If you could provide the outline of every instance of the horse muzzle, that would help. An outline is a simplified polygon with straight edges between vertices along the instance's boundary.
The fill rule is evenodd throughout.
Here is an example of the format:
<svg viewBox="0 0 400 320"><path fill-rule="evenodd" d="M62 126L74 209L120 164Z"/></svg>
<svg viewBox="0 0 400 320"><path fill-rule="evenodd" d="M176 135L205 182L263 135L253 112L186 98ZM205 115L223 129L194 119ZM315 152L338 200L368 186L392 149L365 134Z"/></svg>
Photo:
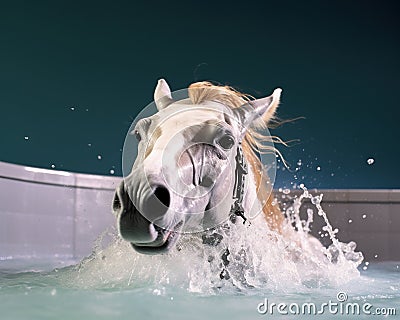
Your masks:
<svg viewBox="0 0 400 320"><path fill-rule="evenodd" d="M179 237L179 232L184 222L173 223L174 219L170 219L168 213L170 202L170 195L168 190L161 185L153 185L153 187L131 188L126 188L126 181L122 181L116 191L113 202L113 210L117 217L119 233L123 239L131 243L132 247L138 252L146 254L157 254L164 253L173 247ZM131 200L134 199L135 203Z"/></svg>

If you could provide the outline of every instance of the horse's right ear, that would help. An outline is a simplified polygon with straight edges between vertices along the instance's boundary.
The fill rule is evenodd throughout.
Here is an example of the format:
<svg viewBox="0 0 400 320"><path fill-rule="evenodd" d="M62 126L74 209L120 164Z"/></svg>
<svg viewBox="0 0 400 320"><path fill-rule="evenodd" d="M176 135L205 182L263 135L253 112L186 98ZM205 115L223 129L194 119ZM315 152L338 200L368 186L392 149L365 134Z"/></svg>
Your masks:
<svg viewBox="0 0 400 320"><path fill-rule="evenodd" d="M169 105L175 101L172 98L171 92L169 87L167 83L164 79L160 79L155 89L154 94L154 100L158 110L160 111L165 108Z"/></svg>

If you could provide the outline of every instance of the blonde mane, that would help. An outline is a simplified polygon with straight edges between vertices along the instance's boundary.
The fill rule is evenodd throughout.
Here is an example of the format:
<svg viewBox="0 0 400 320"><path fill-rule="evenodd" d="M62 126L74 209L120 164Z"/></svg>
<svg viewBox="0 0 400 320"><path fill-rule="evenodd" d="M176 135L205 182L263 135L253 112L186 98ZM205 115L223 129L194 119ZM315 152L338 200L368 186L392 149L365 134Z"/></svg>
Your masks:
<svg viewBox="0 0 400 320"><path fill-rule="evenodd" d="M277 154L283 159L281 153L275 148L271 146L271 142L286 144L278 137L266 135L262 133L263 129L268 128L268 123L273 123L275 114L278 104L276 103L264 114L262 118L256 121L248 130L242 142L242 146L245 157L250 166L256 180L258 198L263 207L263 212L270 228L279 232L281 232L284 217L277 204L273 204L273 195L269 193L266 184L262 183L262 179L263 165L257 155L255 150L262 153L271 152ZM228 86L222 86L214 85L209 82L198 82L190 85L188 89L189 97L193 104L199 104L206 101L217 101L233 109L238 107L254 99L252 96L241 93Z"/></svg>

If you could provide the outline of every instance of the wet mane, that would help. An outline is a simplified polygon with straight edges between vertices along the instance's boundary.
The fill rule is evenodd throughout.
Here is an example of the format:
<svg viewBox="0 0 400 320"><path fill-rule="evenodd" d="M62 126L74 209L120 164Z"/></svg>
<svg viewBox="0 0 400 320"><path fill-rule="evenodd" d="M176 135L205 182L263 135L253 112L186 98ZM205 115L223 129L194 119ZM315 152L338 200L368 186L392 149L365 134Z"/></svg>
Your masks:
<svg viewBox="0 0 400 320"><path fill-rule="evenodd" d="M262 118L254 122L248 130L242 142L243 151L253 173L258 187L257 193L260 203L263 204L263 212L267 222L271 229L281 231L282 224L284 218L277 204L273 204L273 195L269 193L266 183L262 179L263 165L256 152L272 152L281 156L280 152L275 148L271 146L270 142L284 143L280 138L263 134L262 130L268 127L268 123L273 123L275 114L278 104L276 103L264 114ZM198 82L190 85L188 89L189 97L193 104L199 104L206 101L217 101L233 109L238 107L254 99L252 96L239 92L228 86L221 86L215 85L209 82Z"/></svg>

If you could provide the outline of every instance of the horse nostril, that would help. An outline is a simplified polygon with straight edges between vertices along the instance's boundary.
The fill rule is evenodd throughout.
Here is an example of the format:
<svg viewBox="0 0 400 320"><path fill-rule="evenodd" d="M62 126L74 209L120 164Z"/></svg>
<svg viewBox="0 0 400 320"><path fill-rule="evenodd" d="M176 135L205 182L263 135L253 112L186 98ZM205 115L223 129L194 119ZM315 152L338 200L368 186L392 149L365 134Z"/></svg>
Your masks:
<svg viewBox="0 0 400 320"><path fill-rule="evenodd" d="M154 191L154 195L164 206L168 208L170 205L170 195L168 189L164 188L166 187L159 186L157 187L156 187Z"/></svg>
<svg viewBox="0 0 400 320"><path fill-rule="evenodd" d="M121 201L117 193L116 191L114 196L112 208L114 212L118 212L120 211L122 206Z"/></svg>
<svg viewBox="0 0 400 320"><path fill-rule="evenodd" d="M122 214L128 211L132 208L132 203L129 197L129 196L125 190L124 182L122 181L115 191L114 197L112 205L112 209L115 215Z"/></svg>

